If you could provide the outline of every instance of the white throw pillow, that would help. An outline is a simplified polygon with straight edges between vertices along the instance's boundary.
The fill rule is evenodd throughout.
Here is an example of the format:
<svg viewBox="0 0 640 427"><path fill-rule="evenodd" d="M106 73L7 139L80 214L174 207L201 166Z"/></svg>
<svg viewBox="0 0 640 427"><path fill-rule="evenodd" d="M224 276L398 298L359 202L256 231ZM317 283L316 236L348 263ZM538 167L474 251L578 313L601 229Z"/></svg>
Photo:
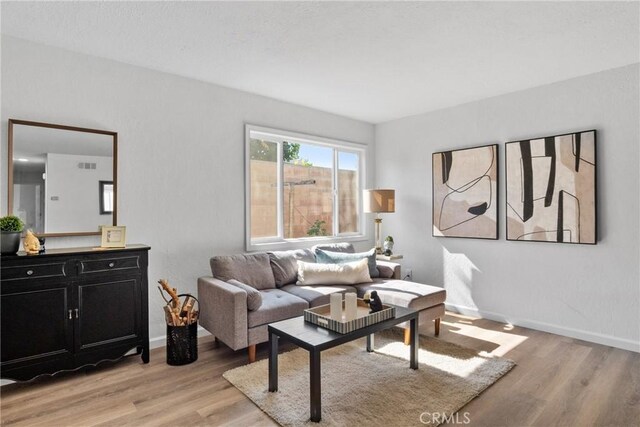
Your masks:
<svg viewBox="0 0 640 427"><path fill-rule="evenodd" d="M310 263L302 261L298 261L298 280L297 285L340 285L364 283L372 282L369 271L367 258L362 260L341 264L330 264Z"/></svg>

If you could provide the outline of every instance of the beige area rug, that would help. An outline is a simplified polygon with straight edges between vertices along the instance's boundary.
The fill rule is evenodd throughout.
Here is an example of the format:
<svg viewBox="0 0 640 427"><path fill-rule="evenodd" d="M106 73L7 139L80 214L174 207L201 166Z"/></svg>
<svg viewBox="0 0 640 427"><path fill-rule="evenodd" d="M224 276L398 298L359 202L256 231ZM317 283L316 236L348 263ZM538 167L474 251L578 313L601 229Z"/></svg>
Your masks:
<svg viewBox="0 0 640 427"><path fill-rule="evenodd" d="M366 353L364 338L321 352L322 420L319 424L309 421L309 353L302 349L296 349L279 355L279 377L278 392L268 393L268 360L263 360L225 372L223 376L282 426L408 426L435 425L439 423L433 414L452 415L515 366L514 362L426 336L420 336L419 370L409 369L409 347L403 344L401 332L391 330L375 334L376 353ZM462 414L458 414L459 422L466 420Z"/></svg>

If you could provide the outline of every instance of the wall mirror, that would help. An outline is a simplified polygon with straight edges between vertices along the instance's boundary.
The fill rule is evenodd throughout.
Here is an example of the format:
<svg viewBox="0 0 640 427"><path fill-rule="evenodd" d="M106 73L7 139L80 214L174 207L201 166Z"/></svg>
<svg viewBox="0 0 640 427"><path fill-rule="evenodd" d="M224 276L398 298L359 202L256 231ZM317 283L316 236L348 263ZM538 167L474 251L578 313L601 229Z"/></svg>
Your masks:
<svg viewBox="0 0 640 427"><path fill-rule="evenodd" d="M75 236L100 234L100 225L117 225L117 132L19 120L10 119L8 129L8 211L25 221L25 229L31 229L39 236Z"/></svg>

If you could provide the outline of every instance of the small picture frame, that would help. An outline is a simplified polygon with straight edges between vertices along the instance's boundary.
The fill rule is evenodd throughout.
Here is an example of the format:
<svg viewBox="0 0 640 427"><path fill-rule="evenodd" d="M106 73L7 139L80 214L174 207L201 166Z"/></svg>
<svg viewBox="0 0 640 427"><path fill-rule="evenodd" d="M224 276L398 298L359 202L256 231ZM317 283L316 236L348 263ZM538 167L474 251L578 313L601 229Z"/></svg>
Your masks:
<svg viewBox="0 0 640 427"><path fill-rule="evenodd" d="M106 248L120 248L125 247L126 237L126 226L101 226L102 234L101 247Z"/></svg>

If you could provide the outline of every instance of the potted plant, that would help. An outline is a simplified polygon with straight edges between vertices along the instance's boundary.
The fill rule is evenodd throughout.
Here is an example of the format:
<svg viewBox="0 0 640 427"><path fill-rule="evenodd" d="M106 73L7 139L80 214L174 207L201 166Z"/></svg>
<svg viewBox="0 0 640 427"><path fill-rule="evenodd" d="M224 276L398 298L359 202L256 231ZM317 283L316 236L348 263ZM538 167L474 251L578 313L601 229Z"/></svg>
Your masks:
<svg viewBox="0 0 640 427"><path fill-rule="evenodd" d="M24 224L21 219L13 215L10 215L0 218L1 244L1 254L14 254L18 252L20 243L21 234L24 228Z"/></svg>
<svg viewBox="0 0 640 427"><path fill-rule="evenodd" d="M384 255L388 256L392 255L393 245L394 247L394 241L393 237L389 235L385 238L383 246L384 252L383 250Z"/></svg>

